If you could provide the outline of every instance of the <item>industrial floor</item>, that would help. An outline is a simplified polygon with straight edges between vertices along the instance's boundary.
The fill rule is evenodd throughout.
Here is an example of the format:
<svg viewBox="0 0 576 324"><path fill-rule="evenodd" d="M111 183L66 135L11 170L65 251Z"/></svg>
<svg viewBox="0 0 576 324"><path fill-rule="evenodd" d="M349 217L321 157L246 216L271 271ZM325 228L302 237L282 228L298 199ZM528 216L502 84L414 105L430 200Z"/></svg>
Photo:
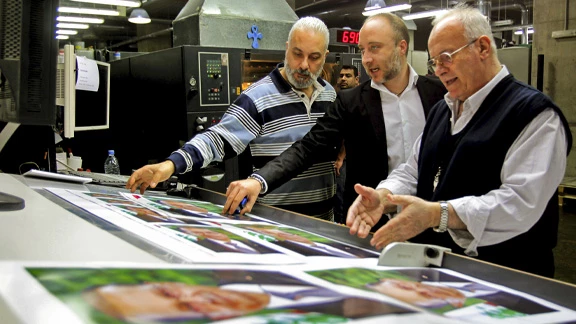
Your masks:
<svg viewBox="0 0 576 324"><path fill-rule="evenodd" d="M572 199L569 200L565 199L564 206L560 208L560 220L557 246L554 250L556 267L555 278L562 281L571 283L576 285L576 200Z"/></svg>

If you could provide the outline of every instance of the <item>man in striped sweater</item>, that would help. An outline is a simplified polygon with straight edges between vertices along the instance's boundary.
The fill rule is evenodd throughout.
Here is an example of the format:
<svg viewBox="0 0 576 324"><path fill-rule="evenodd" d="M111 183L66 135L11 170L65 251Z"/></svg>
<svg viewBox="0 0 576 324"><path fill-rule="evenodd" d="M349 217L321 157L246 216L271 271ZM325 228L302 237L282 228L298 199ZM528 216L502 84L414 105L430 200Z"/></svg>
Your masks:
<svg viewBox="0 0 576 324"><path fill-rule="evenodd" d="M258 169L277 156L306 134L336 98L336 93L333 87L320 77L328 50L329 32L326 26L321 20L311 17L305 17L298 20L291 29L287 42L284 66L279 66L267 76L252 85L237 98L224 115L220 123L195 136L180 149L172 153L166 161L156 164L147 165L134 172L126 185L133 193L139 186L141 194L149 187L153 188L160 182L169 178L172 174L198 170L214 161L221 161L240 154L249 146L251 151L254 167ZM317 160L312 166L283 185L269 192L265 186L261 191L267 195L259 198L259 202L328 220L333 220L332 201L335 192L334 173L332 162L336 157L335 153Z"/></svg>

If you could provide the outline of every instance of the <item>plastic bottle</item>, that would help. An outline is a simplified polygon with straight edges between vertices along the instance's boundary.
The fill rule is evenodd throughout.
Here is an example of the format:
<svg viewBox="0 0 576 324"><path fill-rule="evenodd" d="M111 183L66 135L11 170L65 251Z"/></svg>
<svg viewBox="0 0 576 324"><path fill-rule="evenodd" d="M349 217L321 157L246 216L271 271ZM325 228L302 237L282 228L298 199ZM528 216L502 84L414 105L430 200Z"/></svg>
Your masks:
<svg viewBox="0 0 576 324"><path fill-rule="evenodd" d="M114 150L109 150L108 152L108 156L105 161L104 166L104 170L106 174L115 174L120 175L120 169L118 161L114 154L115 154Z"/></svg>

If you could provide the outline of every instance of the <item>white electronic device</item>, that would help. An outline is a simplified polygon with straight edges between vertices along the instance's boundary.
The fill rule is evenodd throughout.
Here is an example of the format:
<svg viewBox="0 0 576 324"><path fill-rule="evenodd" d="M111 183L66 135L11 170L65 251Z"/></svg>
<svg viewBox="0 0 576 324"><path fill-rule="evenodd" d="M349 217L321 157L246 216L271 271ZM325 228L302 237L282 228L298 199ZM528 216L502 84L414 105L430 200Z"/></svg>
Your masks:
<svg viewBox="0 0 576 324"><path fill-rule="evenodd" d="M82 177L78 176L55 173L33 169L23 174L23 176L40 178L50 180L55 180L71 182L84 184L92 182L92 179L87 177Z"/></svg>

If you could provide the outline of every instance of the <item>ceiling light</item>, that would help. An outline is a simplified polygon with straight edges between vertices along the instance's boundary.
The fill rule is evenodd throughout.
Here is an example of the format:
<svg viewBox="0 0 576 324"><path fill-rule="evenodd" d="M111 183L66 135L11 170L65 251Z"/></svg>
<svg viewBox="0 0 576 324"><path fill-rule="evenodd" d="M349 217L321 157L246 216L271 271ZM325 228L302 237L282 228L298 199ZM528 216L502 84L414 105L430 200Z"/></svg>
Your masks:
<svg viewBox="0 0 576 324"><path fill-rule="evenodd" d="M59 23L55 26L58 28L78 29L88 29L89 27L89 25L85 24L67 23Z"/></svg>
<svg viewBox="0 0 576 324"><path fill-rule="evenodd" d="M58 35L54 38L59 39L69 39L69 36L67 35Z"/></svg>
<svg viewBox="0 0 576 324"><path fill-rule="evenodd" d="M375 15L381 13L386 13L409 9L413 6L409 4L400 4L402 5L388 6L382 8L366 10L361 13L365 16L370 16Z"/></svg>
<svg viewBox="0 0 576 324"><path fill-rule="evenodd" d="M443 9L439 10L437 10L420 12L412 14L409 14L402 17L405 20L410 20L422 18L438 16L445 13L449 10Z"/></svg>
<svg viewBox="0 0 576 324"><path fill-rule="evenodd" d="M71 13L83 14L98 15L119 16L119 11L115 10L93 9L88 8L70 7L58 7L58 12Z"/></svg>
<svg viewBox="0 0 576 324"><path fill-rule="evenodd" d="M138 1L122 0L72 0L72 1L88 3L94 3L96 4L111 5L129 7L140 7L141 5L142 4Z"/></svg>
<svg viewBox="0 0 576 324"><path fill-rule="evenodd" d="M58 34L65 35L75 35L79 32L75 30L56 30L57 35Z"/></svg>
<svg viewBox="0 0 576 324"><path fill-rule="evenodd" d="M146 24L151 22L151 20L146 10L142 9L133 9L131 13L129 18L128 19L129 22L137 24Z"/></svg>
<svg viewBox="0 0 576 324"><path fill-rule="evenodd" d="M104 23L104 19L98 18L79 17L65 16L58 16L56 21L66 22L87 23L101 24Z"/></svg>
<svg viewBox="0 0 576 324"><path fill-rule="evenodd" d="M504 26L511 25L515 22L511 19L506 19L508 20L503 20L493 21L491 22L491 26Z"/></svg>
<svg viewBox="0 0 576 324"><path fill-rule="evenodd" d="M516 35L521 35L523 34L523 30L518 30L513 33ZM533 34L534 32L534 30L532 29L528 29L527 32L529 34Z"/></svg>

